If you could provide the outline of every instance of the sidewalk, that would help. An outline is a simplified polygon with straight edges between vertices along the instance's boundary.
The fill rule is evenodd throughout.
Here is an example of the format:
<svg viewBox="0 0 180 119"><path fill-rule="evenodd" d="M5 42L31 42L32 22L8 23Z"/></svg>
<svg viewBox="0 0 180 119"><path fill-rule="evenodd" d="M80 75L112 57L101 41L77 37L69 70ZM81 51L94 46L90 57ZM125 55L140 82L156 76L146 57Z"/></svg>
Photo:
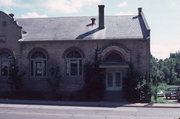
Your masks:
<svg viewBox="0 0 180 119"><path fill-rule="evenodd" d="M97 107L139 107L156 108L180 108L180 104L163 104L157 103L159 104L155 103L137 103L121 102L107 102L103 101L99 102L80 102L76 101L78 102L72 101L52 101L36 100L21 100L5 99L0 99L0 104L21 104L38 105L48 105L65 106L80 106Z"/></svg>

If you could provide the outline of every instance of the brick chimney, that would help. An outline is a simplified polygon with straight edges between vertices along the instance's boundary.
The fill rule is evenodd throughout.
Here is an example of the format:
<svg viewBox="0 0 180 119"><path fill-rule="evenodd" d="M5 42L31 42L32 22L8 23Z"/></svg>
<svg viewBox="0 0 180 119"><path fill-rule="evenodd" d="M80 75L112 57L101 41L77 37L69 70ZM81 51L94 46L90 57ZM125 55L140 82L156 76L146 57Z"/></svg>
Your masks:
<svg viewBox="0 0 180 119"><path fill-rule="evenodd" d="M95 18L91 18L92 23L90 24L94 25L95 23L96 18L95 20Z"/></svg>
<svg viewBox="0 0 180 119"><path fill-rule="evenodd" d="M104 7L106 6L102 5L98 5L99 9L99 29L104 29Z"/></svg>
<svg viewBox="0 0 180 119"><path fill-rule="evenodd" d="M138 8L138 15L141 16L142 8Z"/></svg>

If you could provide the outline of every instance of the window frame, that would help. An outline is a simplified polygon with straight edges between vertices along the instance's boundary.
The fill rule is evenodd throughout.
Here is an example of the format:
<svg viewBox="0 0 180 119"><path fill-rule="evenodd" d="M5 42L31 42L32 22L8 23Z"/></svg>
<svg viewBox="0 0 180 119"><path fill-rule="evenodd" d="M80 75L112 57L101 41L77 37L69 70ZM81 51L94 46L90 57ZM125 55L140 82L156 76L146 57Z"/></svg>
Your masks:
<svg viewBox="0 0 180 119"><path fill-rule="evenodd" d="M41 51L34 51L30 57L30 75L33 77L47 77L47 57L45 53ZM37 75L37 74L36 70L37 72L37 67L36 63L42 63L40 64L45 66L42 66L41 71L42 69L42 75ZM41 58L37 57L33 58L31 57L37 52L38 52L42 53L45 57L46 58Z"/></svg>
<svg viewBox="0 0 180 119"><path fill-rule="evenodd" d="M72 76L70 77L78 76L82 76L83 74L82 75L83 68L82 63L83 65L83 60L82 55L79 51L75 50L70 50L72 51L67 52L65 56L66 71L66 74L65 72L66 76ZM72 57L72 58L67 57L69 53L74 52L74 51L78 52L80 56L79 58ZM71 64L73 63L77 64L76 70L77 68L77 74L73 75L72 72L72 67Z"/></svg>
<svg viewBox="0 0 180 119"><path fill-rule="evenodd" d="M111 71L107 71L106 74L106 83L105 81L106 85L106 90L109 91L118 91L122 89L123 85L123 75L122 71L118 71L110 70ZM109 86L109 85L108 82L109 84L108 79L108 74L112 74L112 86ZM119 82L120 80L119 84L121 85L116 85L118 84L117 81L118 81L116 77L116 74L119 73L120 75L119 79L120 78Z"/></svg>
<svg viewBox="0 0 180 119"><path fill-rule="evenodd" d="M122 55L117 52L111 51L113 52L108 53L103 60L103 62L109 63L113 63L124 62L124 60L122 56ZM114 58L110 55L117 55L118 57L118 59L112 59Z"/></svg>

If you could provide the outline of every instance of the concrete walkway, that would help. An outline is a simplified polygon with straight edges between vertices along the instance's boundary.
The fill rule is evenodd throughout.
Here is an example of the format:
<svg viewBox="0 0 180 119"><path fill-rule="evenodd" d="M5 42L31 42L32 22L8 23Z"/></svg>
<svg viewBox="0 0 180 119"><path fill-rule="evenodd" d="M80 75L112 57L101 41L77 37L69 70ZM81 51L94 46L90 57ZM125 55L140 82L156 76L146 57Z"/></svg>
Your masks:
<svg viewBox="0 0 180 119"><path fill-rule="evenodd" d="M38 105L48 105L65 106L79 106L96 107L139 107L156 108L180 108L180 104L168 104L152 103L137 103L121 102L107 102L103 101L97 102L86 102L70 101L52 101L36 100L21 100L5 99L0 99L0 104L21 104Z"/></svg>

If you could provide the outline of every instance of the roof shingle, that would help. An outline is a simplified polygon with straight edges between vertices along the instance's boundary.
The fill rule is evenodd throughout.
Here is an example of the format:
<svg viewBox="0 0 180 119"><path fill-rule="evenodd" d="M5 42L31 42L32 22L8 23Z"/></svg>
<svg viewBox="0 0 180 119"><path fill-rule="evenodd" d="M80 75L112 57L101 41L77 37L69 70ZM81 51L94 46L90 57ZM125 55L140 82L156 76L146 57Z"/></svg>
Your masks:
<svg viewBox="0 0 180 119"><path fill-rule="evenodd" d="M105 19L105 29L98 29L98 17L67 17L47 18L35 18L17 19L18 24L23 27L23 29L26 33L22 34L22 39L18 40L21 41L49 41L70 40L86 40L107 39L145 39L147 36L147 31L143 24L143 20L141 16L129 15L125 15L127 16L106 16ZM91 22L91 18L96 18L95 24L90 26Z"/></svg>

